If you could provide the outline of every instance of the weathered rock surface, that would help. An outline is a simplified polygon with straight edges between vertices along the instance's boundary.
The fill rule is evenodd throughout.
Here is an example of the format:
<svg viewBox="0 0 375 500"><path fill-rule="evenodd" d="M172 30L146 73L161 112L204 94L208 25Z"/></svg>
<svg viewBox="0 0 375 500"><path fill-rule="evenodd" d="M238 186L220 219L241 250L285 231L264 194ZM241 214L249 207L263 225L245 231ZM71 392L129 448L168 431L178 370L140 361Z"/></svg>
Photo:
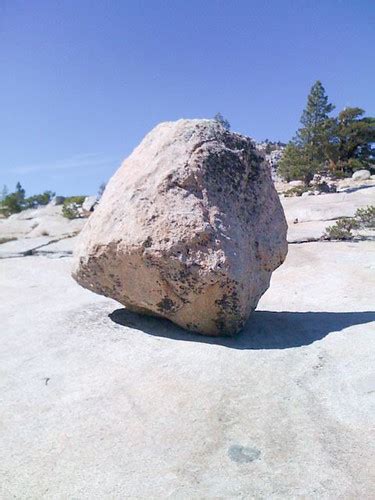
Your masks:
<svg viewBox="0 0 375 500"><path fill-rule="evenodd" d="M295 181L291 181L287 184L289 184L289 186L294 187L302 187L304 184L304 182L300 180L293 180Z"/></svg>
<svg viewBox="0 0 375 500"><path fill-rule="evenodd" d="M109 182L100 204L80 234L72 276L84 287L117 300L133 311L165 317L188 329L210 335L233 334L241 329L262 295L268 289L271 273L284 261L287 251L285 217L271 178L269 169L249 138L226 131L217 122L209 120L181 120L161 124L148 134Z"/></svg>

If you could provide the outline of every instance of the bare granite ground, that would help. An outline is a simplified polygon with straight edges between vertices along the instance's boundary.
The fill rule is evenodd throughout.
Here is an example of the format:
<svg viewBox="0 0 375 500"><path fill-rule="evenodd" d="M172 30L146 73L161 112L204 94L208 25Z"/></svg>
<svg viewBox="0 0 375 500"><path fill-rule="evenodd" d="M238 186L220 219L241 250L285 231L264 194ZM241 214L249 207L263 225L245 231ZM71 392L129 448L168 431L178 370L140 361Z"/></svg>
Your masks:
<svg viewBox="0 0 375 500"><path fill-rule="evenodd" d="M299 243L320 238L325 228L341 216L353 216L357 208L375 204L375 187L371 184L357 188L350 185L342 193L300 198L282 198L289 225L289 254L285 264L273 274L270 287L241 335L233 339L212 339L189 334L168 322L129 313L117 303L81 289L70 277L71 255L77 234L86 220L69 221L61 216L61 206L27 211L0 222L0 238L18 238L0 245L0 307L2 322L0 352L0 499L205 498L375 498L374 432L375 428L375 314L374 310L375 246L373 241L345 243Z"/></svg>
<svg viewBox="0 0 375 500"><path fill-rule="evenodd" d="M271 285L241 335L233 339L210 339L187 333L167 321L142 317L127 312L117 303L81 289L70 277L71 257L52 259L41 254L0 260L1 291L0 398L0 499L207 498L275 498L371 499L375 497L375 371L374 364L375 330L374 296L375 246L373 242L343 243L318 242L290 245L286 263L273 274Z"/></svg>
<svg viewBox="0 0 375 500"><path fill-rule="evenodd" d="M348 188L348 191L344 192L320 195L318 196L281 198L282 203L288 223L288 242L293 243L318 240L322 235L327 227L334 224L336 220L342 217L352 217L358 208L362 208L371 205L375 205L375 185L371 184L366 186Z"/></svg>

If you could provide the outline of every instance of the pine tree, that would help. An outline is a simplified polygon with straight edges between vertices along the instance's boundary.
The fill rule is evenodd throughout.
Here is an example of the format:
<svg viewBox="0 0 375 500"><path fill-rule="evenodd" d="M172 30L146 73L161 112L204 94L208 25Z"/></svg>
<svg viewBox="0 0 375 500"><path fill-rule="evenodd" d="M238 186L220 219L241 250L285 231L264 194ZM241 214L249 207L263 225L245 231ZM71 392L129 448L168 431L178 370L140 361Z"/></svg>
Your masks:
<svg viewBox="0 0 375 500"><path fill-rule="evenodd" d="M20 182L17 182L16 187L16 191L15 193L19 202L20 203L22 203L24 201L25 197L25 191L22 187Z"/></svg>
<svg viewBox="0 0 375 500"><path fill-rule="evenodd" d="M0 195L0 201L3 201L7 196L9 191L8 190L7 186L5 185L4 185Z"/></svg>
<svg viewBox="0 0 375 500"><path fill-rule="evenodd" d="M231 126L228 120L227 121L219 111L214 117L214 120L220 123L226 130L230 130Z"/></svg>
<svg viewBox="0 0 375 500"><path fill-rule="evenodd" d="M279 164L278 171L285 179L298 179L303 180L307 186L315 175L321 168L326 158L325 149L324 145L327 145L327 137L332 127L332 120L328 115L333 111L334 107L328 100L324 87L320 81L316 81L312 87L308 96L306 107L302 114L300 122L302 126L297 132L295 139L290 142L287 147Z"/></svg>
<svg viewBox="0 0 375 500"><path fill-rule="evenodd" d="M102 196L104 192L106 187L106 183L104 182L102 182L99 187L98 190L98 198L99 200Z"/></svg>
<svg viewBox="0 0 375 500"><path fill-rule="evenodd" d="M307 98L307 105L301 116L301 124L304 126L297 131L297 140L300 145L304 146L307 144L318 146L322 130L329 114L335 109L335 105L328 103L328 97L322 84L318 79L311 88L310 93Z"/></svg>
<svg viewBox="0 0 375 500"><path fill-rule="evenodd" d="M357 169L364 168L372 168L375 163L375 150L373 146L375 142L375 118L367 117L363 116L365 112L362 108L354 108L348 107L339 113L338 117L330 121L331 125L324 144L324 151L329 161L330 168L332 172L336 172L337 170L350 172Z"/></svg>
<svg viewBox="0 0 375 500"><path fill-rule="evenodd" d="M329 119L329 114L334 110L334 105L328 102L328 97L321 82L318 79L312 87L307 99L307 105L301 116L301 123L303 126L297 132L296 142L298 145L303 147L308 146L313 160L323 160L324 154L321 146L327 131L327 123Z"/></svg>
<svg viewBox="0 0 375 500"><path fill-rule="evenodd" d="M288 182L292 180L302 180L307 187L313 178L314 174L319 171L320 163L316 160L313 159L313 155L310 146L304 146L306 147L299 146L292 142L290 142L286 147L277 168L278 173Z"/></svg>

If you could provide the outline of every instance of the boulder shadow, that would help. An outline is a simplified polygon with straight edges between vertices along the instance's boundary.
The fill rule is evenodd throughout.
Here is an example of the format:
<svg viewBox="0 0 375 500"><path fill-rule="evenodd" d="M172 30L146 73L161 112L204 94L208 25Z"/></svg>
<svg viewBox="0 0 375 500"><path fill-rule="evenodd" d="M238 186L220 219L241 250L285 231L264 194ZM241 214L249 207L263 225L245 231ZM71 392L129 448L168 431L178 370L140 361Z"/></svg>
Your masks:
<svg viewBox="0 0 375 500"><path fill-rule="evenodd" d="M375 185L364 185L360 186L354 186L345 188L340 191L338 191L339 195L341 193L351 193L362 190L375 187L373 186Z"/></svg>
<svg viewBox="0 0 375 500"><path fill-rule="evenodd" d="M255 311L251 316L242 331L236 337L209 337L193 333L178 327L168 320L134 313L124 308L114 310L108 317L118 325L132 328L157 337L162 337L180 341L220 345L228 348L241 350L280 349L294 348L309 345L333 332L338 333L351 326L369 323L375 321L375 311L351 312L323 312Z"/></svg>

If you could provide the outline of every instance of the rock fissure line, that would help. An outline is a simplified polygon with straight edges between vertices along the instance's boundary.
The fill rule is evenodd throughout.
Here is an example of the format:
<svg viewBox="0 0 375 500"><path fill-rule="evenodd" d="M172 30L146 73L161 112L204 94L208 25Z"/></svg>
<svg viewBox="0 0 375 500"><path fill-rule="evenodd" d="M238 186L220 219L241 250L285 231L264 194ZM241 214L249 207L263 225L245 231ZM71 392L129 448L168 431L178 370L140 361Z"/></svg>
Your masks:
<svg viewBox="0 0 375 500"><path fill-rule="evenodd" d="M46 243L42 244L30 249L24 251L16 252L12 255L13 254L2 256L0 254L0 259L2 260L14 258L26 257L30 256L39 255L34 252L38 251L42 248L47 247L52 244L53 244L73 237L77 235L70 235L65 237L57 238ZM53 255L51 254L67 254L65 255L60 255L63 257L67 256L71 256L73 252L69 251L61 250L63 251L51 252L45 252L45 256L47 254ZM38 256L43 256L42 254Z"/></svg>

